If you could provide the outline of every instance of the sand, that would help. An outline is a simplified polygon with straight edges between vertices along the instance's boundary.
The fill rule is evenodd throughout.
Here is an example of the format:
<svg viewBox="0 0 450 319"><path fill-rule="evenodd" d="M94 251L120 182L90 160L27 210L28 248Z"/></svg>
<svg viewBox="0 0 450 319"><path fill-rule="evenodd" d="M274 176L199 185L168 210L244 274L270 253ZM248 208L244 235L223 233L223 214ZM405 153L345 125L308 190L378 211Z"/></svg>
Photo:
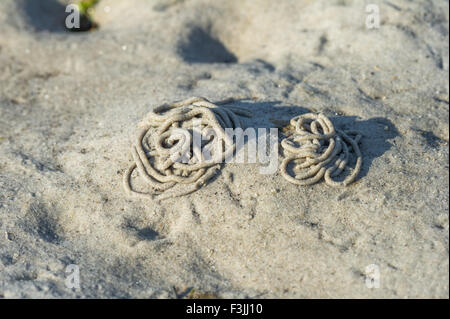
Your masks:
<svg viewBox="0 0 450 319"><path fill-rule="evenodd" d="M449 86L448 1L373 1L380 9L380 28L366 28L366 2L346 0L291 1L287 0L186 1L102 0L92 15L100 28L89 32L65 32L63 25L67 1L45 0L1 0L0 11L0 298L182 298L207 296L225 298L449 298ZM127 197L122 187L122 175L132 162L130 147L138 123L153 107L193 96L203 96L213 101L231 98L239 99L234 105L251 109L255 117L244 121L248 127L282 127L293 116L309 112L324 112L337 127L361 131L362 170L357 181L346 188L332 188L322 182L307 188L291 184L279 174L259 174L259 164L225 164L217 177L193 194L161 202ZM80 288L66 286L72 263L79 268ZM371 285L372 267L380 280Z"/></svg>

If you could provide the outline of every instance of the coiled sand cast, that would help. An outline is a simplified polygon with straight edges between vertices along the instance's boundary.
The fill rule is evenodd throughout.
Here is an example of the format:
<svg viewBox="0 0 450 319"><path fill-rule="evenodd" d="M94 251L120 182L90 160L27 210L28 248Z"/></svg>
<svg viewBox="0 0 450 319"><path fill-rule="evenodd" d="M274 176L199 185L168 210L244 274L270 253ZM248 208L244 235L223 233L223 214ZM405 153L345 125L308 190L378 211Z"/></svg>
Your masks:
<svg viewBox="0 0 450 319"><path fill-rule="evenodd" d="M280 166L282 176L290 182L299 185L310 185L319 181L323 178L328 185L335 186L346 186L355 180L360 171L362 163L362 156L358 144L362 136L355 132L345 132L341 130L336 130L330 120L322 114L308 113L292 118L290 124L294 129L292 133L282 140L281 144L284 154L284 158ZM352 152L357 159L352 170L348 166ZM345 172L349 173L338 182L334 179ZM291 176L288 172L288 166L292 163L294 176Z"/></svg>
<svg viewBox="0 0 450 319"><path fill-rule="evenodd" d="M225 133L225 128L238 128L243 126L238 115L250 117L251 113L247 110L234 107L221 107L217 104L227 104L230 100L223 101L214 104L201 97L194 97L172 104L164 104L151 111L139 125L140 128L132 148L134 162L127 170L124 175L124 187L129 195L148 197L158 200L185 195L197 190L216 174L224 160L234 152L236 141ZM143 192L134 190L131 184L132 174L137 168L140 176L153 188L153 192ZM195 141L194 134L201 137L200 143ZM209 152L204 152L205 148Z"/></svg>

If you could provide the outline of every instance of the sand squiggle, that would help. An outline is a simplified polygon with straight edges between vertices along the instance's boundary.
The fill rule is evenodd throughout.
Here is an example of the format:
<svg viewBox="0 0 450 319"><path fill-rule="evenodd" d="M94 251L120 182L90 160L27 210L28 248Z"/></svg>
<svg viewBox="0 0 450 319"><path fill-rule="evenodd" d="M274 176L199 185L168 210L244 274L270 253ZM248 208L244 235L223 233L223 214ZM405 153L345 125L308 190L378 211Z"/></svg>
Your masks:
<svg viewBox="0 0 450 319"><path fill-rule="evenodd" d="M242 127L241 119L237 115L250 117L251 113L247 110L234 107L220 107L216 104L225 104L231 100L219 102L214 104L202 97L195 97L171 104L164 104L151 111L139 125L140 129L132 149L134 163L125 171L123 184L126 191L131 195L143 196L159 200L185 195L194 192L214 176L226 158L234 152L236 141L225 133L225 128L235 128ZM154 189L155 193L146 193L134 190L131 184L132 174L137 169L141 177ZM193 138L194 133L200 138L200 143ZM184 184L177 190L172 190L178 184Z"/></svg>
<svg viewBox="0 0 450 319"><path fill-rule="evenodd" d="M360 171L362 163L362 156L358 144L362 136L355 132L345 132L341 130L336 130L330 120L322 114L318 114L308 113L292 118L290 123L294 130L289 136L282 140L281 145L285 156L280 166L281 173L285 179L292 183L299 185L310 185L315 183L323 178L328 185L335 186L346 186L355 180ZM355 168L351 169L348 166L351 152L356 156ZM333 180L344 172L350 173L340 181ZM287 170L290 163L294 164L292 169L295 175L291 176Z"/></svg>

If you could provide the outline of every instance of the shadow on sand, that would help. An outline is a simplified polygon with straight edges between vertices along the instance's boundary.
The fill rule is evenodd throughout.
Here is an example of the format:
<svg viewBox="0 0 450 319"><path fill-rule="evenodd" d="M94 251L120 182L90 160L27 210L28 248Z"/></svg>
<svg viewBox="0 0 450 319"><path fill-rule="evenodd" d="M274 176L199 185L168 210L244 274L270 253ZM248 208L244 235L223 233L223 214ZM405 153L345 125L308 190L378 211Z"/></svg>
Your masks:
<svg viewBox="0 0 450 319"><path fill-rule="evenodd" d="M393 146L389 141L399 135L398 131L392 122L385 118L378 117L365 120L360 120L355 116L336 116L325 111L324 113L330 119L336 128L344 130L358 131L363 137L360 144L360 147L363 158L363 165L360 173L358 179L366 176L371 166L374 159L381 156ZM284 106L280 101L258 102L250 102L247 100L237 100L230 105L248 109L252 111L254 117L244 120L246 127L261 128L269 129L275 127L279 128L279 139L281 140L283 136L281 129L289 124L291 118L298 115L313 112L304 106Z"/></svg>
<svg viewBox="0 0 450 319"><path fill-rule="evenodd" d="M42 32L61 33L71 31L87 31L96 26L88 18L83 15L80 16L80 28L68 30L65 26L66 17L71 13L66 13L66 6L56 0L18 0L17 5L23 10L26 20L32 28L38 32Z"/></svg>

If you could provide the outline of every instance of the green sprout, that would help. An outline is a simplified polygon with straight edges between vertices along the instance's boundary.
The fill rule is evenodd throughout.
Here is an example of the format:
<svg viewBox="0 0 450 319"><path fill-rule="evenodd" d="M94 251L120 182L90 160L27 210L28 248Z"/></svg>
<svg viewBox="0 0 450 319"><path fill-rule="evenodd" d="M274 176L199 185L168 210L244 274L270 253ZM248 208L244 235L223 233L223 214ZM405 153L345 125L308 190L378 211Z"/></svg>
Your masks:
<svg viewBox="0 0 450 319"><path fill-rule="evenodd" d="M78 10L80 14L80 28L74 29L72 28L68 30L71 31L88 31L94 29L98 27L97 23L93 20L92 13L93 8L97 5L100 0L81 0L77 2L77 4Z"/></svg>
<svg viewBox="0 0 450 319"><path fill-rule="evenodd" d="M90 13L92 10L94 6L98 4L99 0L81 0L78 2L78 6L80 13L90 18Z"/></svg>

